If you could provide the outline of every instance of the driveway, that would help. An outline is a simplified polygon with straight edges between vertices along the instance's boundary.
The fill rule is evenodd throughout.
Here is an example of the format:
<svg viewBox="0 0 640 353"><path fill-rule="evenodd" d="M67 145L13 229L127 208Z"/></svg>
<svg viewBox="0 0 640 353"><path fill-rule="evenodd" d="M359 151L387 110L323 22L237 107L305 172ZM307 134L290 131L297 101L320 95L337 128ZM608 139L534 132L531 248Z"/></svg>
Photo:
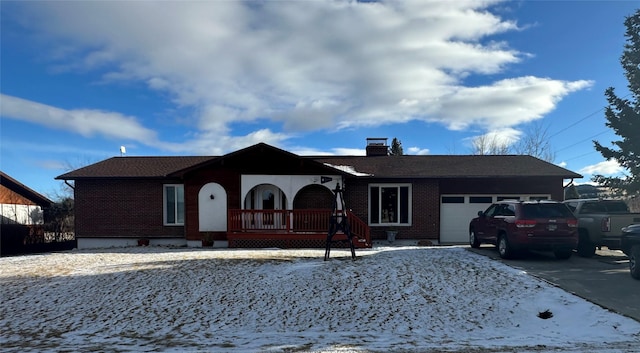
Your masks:
<svg viewBox="0 0 640 353"><path fill-rule="evenodd" d="M613 251L606 249L596 251L596 255L591 258L583 258L576 255L567 260L556 260L552 253L532 252L513 260L504 260L500 258L494 246L484 245L478 249L468 248L469 250L523 270L530 274L543 279L567 291L613 311L640 321L640 281L632 278L629 273L627 257L621 251Z"/></svg>

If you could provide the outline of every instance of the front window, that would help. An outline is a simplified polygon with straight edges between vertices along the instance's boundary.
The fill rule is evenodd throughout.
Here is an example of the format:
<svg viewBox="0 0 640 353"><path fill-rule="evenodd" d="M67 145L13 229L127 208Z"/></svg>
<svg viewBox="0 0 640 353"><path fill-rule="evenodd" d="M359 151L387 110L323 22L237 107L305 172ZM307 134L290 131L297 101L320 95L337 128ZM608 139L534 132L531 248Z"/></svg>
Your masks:
<svg viewBox="0 0 640 353"><path fill-rule="evenodd" d="M178 184L174 185L164 185L164 225L184 225L184 186Z"/></svg>
<svg viewBox="0 0 640 353"><path fill-rule="evenodd" d="M371 185L369 189L370 219L370 224L375 225L397 225L401 224L406 225L410 224L411 186L408 184L380 184L376 185Z"/></svg>

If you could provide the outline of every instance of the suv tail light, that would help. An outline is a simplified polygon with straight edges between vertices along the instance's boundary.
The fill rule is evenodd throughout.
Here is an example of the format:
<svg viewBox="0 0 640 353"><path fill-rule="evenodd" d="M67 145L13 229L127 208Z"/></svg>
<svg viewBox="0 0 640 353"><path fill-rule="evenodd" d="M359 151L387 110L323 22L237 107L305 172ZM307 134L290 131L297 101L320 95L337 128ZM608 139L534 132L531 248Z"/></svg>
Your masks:
<svg viewBox="0 0 640 353"><path fill-rule="evenodd" d="M611 226L610 217L604 217L601 222L601 229L603 232L607 232L611 231Z"/></svg>
<svg viewBox="0 0 640 353"><path fill-rule="evenodd" d="M517 228L532 228L536 226L536 221L534 220L516 220L515 223Z"/></svg>
<svg viewBox="0 0 640 353"><path fill-rule="evenodd" d="M577 228L578 224L578 220L576 219L571 219L567 221L567 223L568 227L573 228Z"/></svg>

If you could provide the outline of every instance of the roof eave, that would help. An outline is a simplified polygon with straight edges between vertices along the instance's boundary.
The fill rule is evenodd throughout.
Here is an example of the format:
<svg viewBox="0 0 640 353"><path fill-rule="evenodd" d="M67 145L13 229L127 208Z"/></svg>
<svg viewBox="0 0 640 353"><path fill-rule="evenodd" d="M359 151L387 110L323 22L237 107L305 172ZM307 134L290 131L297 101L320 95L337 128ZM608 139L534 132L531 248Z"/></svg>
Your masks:
<svg viewBox="0 0 640 353"><path fill-rule="evenodd" d="M0 175L4 180L2 184L15 192L20 191L21 194L38 205L44 207L49 206L54 203L52 200L23 184L17 180L2 172Z"/></svg>

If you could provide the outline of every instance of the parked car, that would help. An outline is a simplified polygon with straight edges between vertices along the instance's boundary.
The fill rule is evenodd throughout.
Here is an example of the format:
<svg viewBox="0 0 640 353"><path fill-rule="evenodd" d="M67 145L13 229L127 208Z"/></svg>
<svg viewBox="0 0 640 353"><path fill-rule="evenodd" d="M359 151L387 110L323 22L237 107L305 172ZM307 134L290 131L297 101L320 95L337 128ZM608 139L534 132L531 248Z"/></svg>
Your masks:
<svg viewBox="0 0 640 353"><path fill-rule="evenodd" d="M622 229L621 245L621 249L629 258L629 263L630 273L633 278L640 280L640 266L639 268L637 262L640 258L640 224L635 224L626 227Z"/></svg>
<svg viewBox="0 0 640 353"><path fill-rule="evenodd" d="M477 248L483 243L495 244L501 258L510 258L520 251L527 250L535 250L552 251L557 259L567 259L571 257L573 250L577 245L578 240L577 225L578 221L569 208L561 202L541 200L537 201L527 201L505 200L493 204L484 211L478 211L478 217L471 220L469 227L469 242L472 247Z"/></svg>
<svg viewBox="0 0 640 353"><path fill-rule="evenodd" d="M601 199L576 199L564 201L578 219L578 229L579 241L577 247L577 252L579 256L586 257L590 257L594 255L597 247L605 246L612 250L621 250L621 246L620 242L622 234L621 229L633 223L640 223L640 213L631 213L627 205L623 200Z"/></svg>

